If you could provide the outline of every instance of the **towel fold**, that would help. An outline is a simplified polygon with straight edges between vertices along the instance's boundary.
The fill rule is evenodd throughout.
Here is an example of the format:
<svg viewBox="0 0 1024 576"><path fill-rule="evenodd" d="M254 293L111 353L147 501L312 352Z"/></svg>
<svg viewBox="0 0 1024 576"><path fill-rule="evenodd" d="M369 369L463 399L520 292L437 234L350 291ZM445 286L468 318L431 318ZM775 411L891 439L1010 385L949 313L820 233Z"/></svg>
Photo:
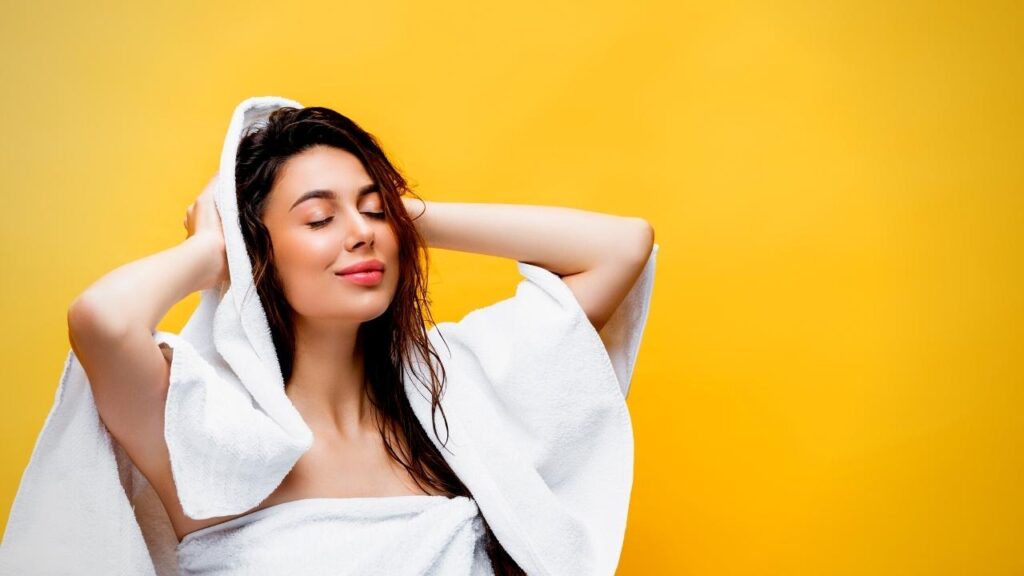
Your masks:
<svg viewBox="0 0 1024 576"><path fill-rule="evenodd" d="M633 435L625 400L649 310L658 248L656 244L640 277L599 334L590 323L567 286L555 273L518 261L521 279L513 296L431 328L427 334L448 372L443 402L449 426L437 419L442 442L434 435L430 402L419 383L427 381L422 357L405 374L405 390L420 423L468 489L502 545L529 575L614 574L622 547L633 472ZM242 238L233 176L238 143L245 130L281 106L302 107L293 100L266 95L243 100L234 110L223 147L214 199L224 230L230 278L227 291L203 290L199 304L179 334L154 330L154 341L173 348L164 430L175 485L184 513L194 519L240 514L253 508L270 495L312 443L313 434L287 396L264 310L254 290L251 263ZM177 574L176 538L158 496L99 419L88 379L74 353L69 351L51 410L24 471L0 547L0 574L119 574L172 576Z"/></svg>
<svg viewBox="0 0 1024 576"><path fill-rule="evenodd" d="M324 576L419 576L432 575L493 576L494 571L486 554L483 523L474 500L464 497L418 495L380 498L309 498L282 503L188 534L177 549L181 576L229 576L237 574Z"/></svg>

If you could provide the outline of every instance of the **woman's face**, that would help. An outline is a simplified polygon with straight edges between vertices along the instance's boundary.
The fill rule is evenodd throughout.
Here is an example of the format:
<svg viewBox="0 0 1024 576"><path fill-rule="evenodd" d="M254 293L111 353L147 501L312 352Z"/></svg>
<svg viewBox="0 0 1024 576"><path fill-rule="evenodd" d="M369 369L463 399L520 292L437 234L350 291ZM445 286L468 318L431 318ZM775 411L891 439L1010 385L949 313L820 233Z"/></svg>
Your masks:
<svg viewBox="0 0 1024 576"><path fill-rule="evenodd" d="M386 311L396 291L399 278L399 251L397 239L388 221L384 219L382 192L373 187L374 182L355 155L334 147L318 145L288 159L281 169L270 193L262 221L271 235L276 266L287 300L295 312L307 320L345 320L360 323L374 319ZM342 269L367 260L379 260L385 269L377 284L360 284L336 273Z"/></svg>

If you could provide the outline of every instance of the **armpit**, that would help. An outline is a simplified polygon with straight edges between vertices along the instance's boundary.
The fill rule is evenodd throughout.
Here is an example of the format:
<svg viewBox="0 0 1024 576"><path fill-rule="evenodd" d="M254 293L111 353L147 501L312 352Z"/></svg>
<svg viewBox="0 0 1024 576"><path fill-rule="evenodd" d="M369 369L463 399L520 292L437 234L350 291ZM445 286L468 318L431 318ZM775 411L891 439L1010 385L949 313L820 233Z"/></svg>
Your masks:
<svg viewBox="0 0 1024 576"><path fill-rule="evenodd" d="M173 349L166 343L162 342L158 344L163 355L169 364L171 362L173 355Z"/></svg>

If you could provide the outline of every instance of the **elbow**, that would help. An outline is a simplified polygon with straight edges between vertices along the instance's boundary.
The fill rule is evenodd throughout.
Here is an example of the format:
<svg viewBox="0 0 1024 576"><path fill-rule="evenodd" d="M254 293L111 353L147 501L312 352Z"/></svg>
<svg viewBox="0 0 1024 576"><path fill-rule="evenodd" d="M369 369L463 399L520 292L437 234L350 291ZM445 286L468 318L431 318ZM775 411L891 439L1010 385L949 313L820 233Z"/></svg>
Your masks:
<svg viewBox="0 0 1024 576"><path fill-rule="evenodd" d="M87 292L76 297L67 308L67 321L69 337L72 341L80 340L83 336L87 338L103 337L109 339L116 339L124 334L124 327L119 324L112 315Z"/></svg>
<svg viewBox="0 0 1024 576"><path fill-rule="evenodd" d="M92 315L88 310L84 295L79 295L72 301L67 310L67 323L69 335L73 335L81 332L83 327L92 320Z"/></svg>
<svg viewBox="0 0 1024 576"><path fill-rule="evenodd" d="M654 246L655 236L653 227L647 220L637 217L629 217L631 231L629 237L628 248L631 258L637 261L646 263L649 258Z"/></svg>
<svg viewBox="0 0 1024 576"><path fill-rule="evenodd" d="M82 333L96 324L98 315L96 313L94 305L86 293L82 293L73 300L68 307L67 312L67 322L69 333L73 335Z"/></svg>

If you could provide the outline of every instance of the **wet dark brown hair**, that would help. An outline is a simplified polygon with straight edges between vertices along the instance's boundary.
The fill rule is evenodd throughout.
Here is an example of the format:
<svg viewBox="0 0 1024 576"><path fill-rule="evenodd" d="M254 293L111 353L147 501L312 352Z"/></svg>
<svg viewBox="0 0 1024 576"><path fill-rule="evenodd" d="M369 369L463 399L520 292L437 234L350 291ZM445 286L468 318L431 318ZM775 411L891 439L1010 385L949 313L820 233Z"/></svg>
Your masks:
<svg viewBox="0 0 1024 576"><path fill-rule="evenodd" d="M447 431L447 419L440 403L445 379L444 368L428 340L425 318L432 324L427 289L428 251L400 197L412 193L405 178L388 159L375 138L347 117L327 107L282 107L273 111L265 122L254 125L241 137L237 152L235 177L242 234L253 265L254 284L265 311L286 386L291 376L294 358L293 312L286 299L275 267L272 240L261 220L273 185L282 166L291 157L319 144L347 151L359 159L381 192L385 217L397 237L399 248L399 281L394 298L385 313L359 327L356 350L364 354L367 393L378 414L378 426L388 453L410 473L417 485L447 496L472 496L468 489L455 474L418 421L408 401L403 378L415 352L423 359L433 358L437 361L426 362L430 383L422 383L431 397L434 435L447 450L447 438L442 443L437 431L437 414L439 409ZM484 520L487 553L497 575L525 574L500 544ZM440 379L434 365L440 367Z"/></svg>

